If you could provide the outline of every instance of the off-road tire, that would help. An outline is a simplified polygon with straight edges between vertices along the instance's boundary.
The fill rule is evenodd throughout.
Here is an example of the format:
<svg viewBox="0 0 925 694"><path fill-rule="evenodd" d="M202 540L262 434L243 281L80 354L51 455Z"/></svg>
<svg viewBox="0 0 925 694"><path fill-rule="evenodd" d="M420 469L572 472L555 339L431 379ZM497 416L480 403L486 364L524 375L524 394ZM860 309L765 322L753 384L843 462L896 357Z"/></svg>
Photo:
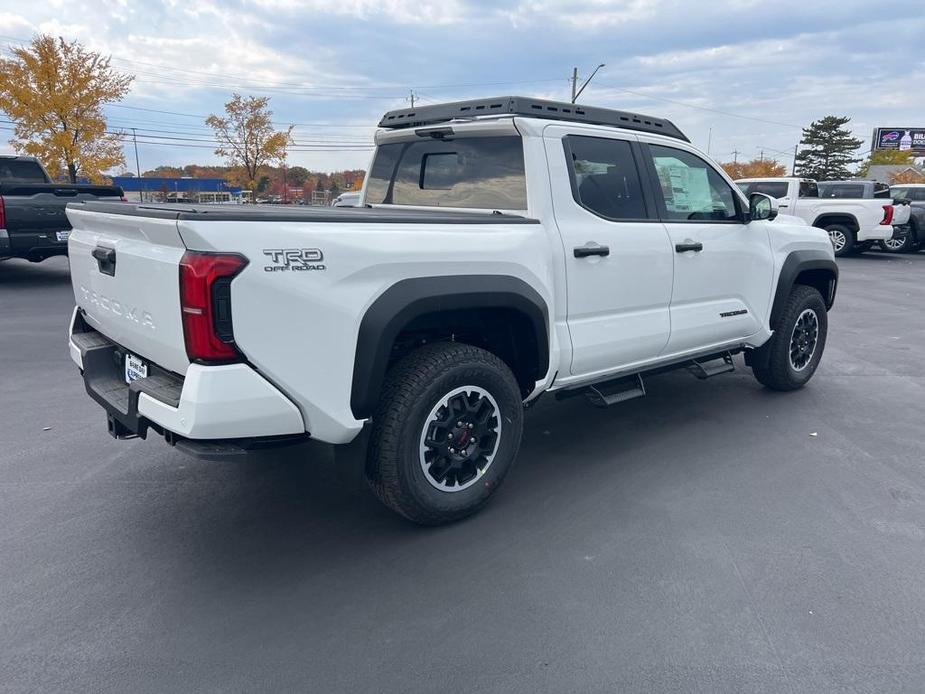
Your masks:
<svg viewBox="0 0 925 694"><path fill-rule="evenodd" d="M480 510L501 484L516 457L522 436L523 422L522 395L517 381L509 367L492 353L470 345L457 343L434 343L417 349L404 357L389 370L374 417L367 457L366 474L372 490L385 505L413 522L423 525L438 525L457 521ZM436 488L422 468L421 440L432 410L446 395L463 386L474 386L490 394L500 411L501 425L495 454L489 465L471 486L451 492Z"/></svg>
<svg viewBox="0 0 925 694"><path fill-rule="evenodd" d="M813 375L820 361L825 345L827 333L827 314L825 304L819 291L813 287L797 284L792 290L777 322L773 336L762 349L767 350L767 365L753 365L753 372L758 381L765 386L774 390L787 391L798 389L807 383ZM815 316L818 331L812 354L805 366L799 369L794 366L791 354L792 340L794 339L797 322L806 311L812 311Z"/></svg>
<svg viewBox="0 0 925 694"><path fill-rule="evenodd" d="M828 234L833 245L833 249L836 257L844 257L852 255L856 250L857 243L855 234L849 227L839 224L829 224L823 228ZM835 238L844 238L844 243L840 248L836 243Z"/></svg>

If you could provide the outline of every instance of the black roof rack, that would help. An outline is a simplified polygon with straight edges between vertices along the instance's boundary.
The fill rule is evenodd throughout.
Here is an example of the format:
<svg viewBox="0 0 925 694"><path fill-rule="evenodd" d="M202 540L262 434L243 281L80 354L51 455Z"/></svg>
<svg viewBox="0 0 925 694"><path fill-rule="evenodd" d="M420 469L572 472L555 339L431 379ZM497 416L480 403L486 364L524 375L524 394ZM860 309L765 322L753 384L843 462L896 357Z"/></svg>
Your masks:
<svg viewBox="0 0 925 694"><path fill-rule="evenodd" d="M685 141L690 140L669 120L624 111L553 101L515 96L498 97L430 105L389 111L380 120L379 127L394 129L417 127L446 122L455 119L466 119L490 115L514 115L606 125L664 135Z"/></svg>

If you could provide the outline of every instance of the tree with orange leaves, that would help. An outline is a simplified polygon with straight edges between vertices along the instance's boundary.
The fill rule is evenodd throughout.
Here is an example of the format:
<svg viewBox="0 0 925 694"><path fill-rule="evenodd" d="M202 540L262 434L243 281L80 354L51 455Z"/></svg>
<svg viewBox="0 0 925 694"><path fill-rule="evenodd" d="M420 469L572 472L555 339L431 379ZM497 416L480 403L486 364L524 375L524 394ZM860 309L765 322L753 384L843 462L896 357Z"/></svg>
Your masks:
<svg viewBox="0 0 925 694"><path fill-rule="evenodd" d="M75 40L70 42L47 35L36 35L28 46L11 47L12 58L0 59L0 108L13 122L14 137L10 142L17 152L37 157L55 178L65 173L73 184L81 174L96 182L105 180L104 171L125 164L121 133L109 133L102 111L103 104L120 101L128 91L134 78L111 69L109 57L87 50Z"/></svg>
<svg viewBox="0 0 925 694"><path fill-rule="evenodd" d="M225 103L225 116L211 115L204 121L212 128L219 143L214 153L226 159L227 164L235 170L233 177L250 190L255 191L261 174L268 164L281 163L286 159L286 150L291 141L292 126L280 131L273 130L272 113L268 108L269 97L242 96L234 92L230 101Z"/></svg>
<svg viewBox="0 0 925 694"><path fill-rule="evenodd" d="M748 162L726 162L721 164L724 170L735 180L746 178L758 178L781 177L786 175L786 167L775 160L771 159L754 159Z"/></svg>

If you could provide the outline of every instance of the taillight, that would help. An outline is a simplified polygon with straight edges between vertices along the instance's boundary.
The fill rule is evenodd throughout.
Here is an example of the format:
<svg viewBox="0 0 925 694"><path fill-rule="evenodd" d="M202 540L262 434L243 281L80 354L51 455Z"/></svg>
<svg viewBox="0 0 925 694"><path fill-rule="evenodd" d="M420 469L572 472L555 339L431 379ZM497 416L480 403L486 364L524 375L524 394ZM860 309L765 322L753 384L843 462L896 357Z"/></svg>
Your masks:
<svg viewBox="0 0 925 694"><path fill-rule="evenodd" d="M894 209L892 205L883 205L884 214L883 219L880 224L883 225L891 225L894 213Z"/></svg>
<svg viewBox="0 0 925 694"><path fill-rule="evenodd" d="M4 200L2 196L0 196L0 229L6 229L5 216L5 204Z"/></svg>
<svg viewBox="0 0 925 694"><path fill-rule="evenodd" d="M180 295L185 344L188 357L191 361L208 362L226 362L239 360L241 356L234 344L231 316L231 304L230 287L232 279L246 266L248 260L237 254L220 254L186 251L180 262Z"/></svg>

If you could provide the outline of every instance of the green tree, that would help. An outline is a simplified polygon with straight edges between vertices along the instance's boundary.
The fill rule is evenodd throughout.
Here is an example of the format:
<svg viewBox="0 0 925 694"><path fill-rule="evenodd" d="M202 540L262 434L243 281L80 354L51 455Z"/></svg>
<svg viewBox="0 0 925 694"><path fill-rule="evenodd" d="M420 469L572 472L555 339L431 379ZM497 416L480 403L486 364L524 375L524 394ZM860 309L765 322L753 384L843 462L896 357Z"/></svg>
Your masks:
<svg viewBox="0 0 925 694"><path fill-rule="evenodd" d="M875 165L913 165L914 159L910 151L896 150L876 150L872 152L870 156L862 165L857 174L862 177L868 175L870 166Z"/></svg>
<svg viewBox="0 0 925 694"><path fill-rule="evenodd" d="M286 173L286 179L289 184L294 187L303 187L309 176L310 172L304 167L296 165L296 166L289 167Z"/></svg>
<svg viewBox="0 0 925 694"><path fill-rule="evenodd" d="M803 129L801 144L803 148L799 150L796 160L796 175L819 180L837 180L852 177L852 166L862 160L853 155L862 143L862 139L854 138L845 126L850 122L850 117L826 116Z"/></svg>

